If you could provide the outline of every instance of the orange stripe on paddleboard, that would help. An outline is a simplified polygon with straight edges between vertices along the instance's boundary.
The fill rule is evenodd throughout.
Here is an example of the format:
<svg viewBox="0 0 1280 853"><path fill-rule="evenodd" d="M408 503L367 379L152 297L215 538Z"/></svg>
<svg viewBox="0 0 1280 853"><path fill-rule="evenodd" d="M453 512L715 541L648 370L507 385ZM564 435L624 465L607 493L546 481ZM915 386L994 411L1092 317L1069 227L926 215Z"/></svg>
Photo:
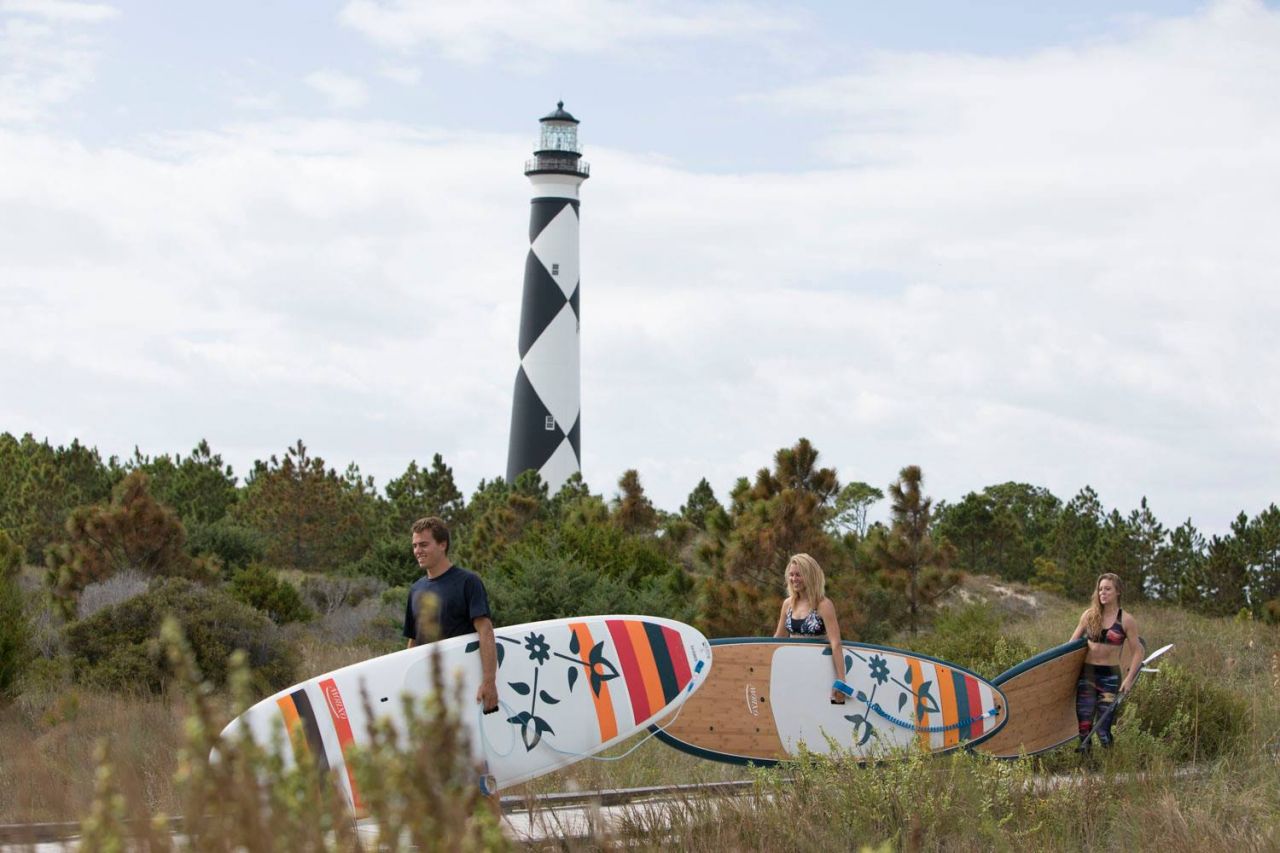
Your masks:
<svg viewBox="0 0 1280 853"><path fill-rule="evenodd" d="M344 760L344 764L351 791L353 807L358 812L362 812L363 808L356 781L348 756L349 748L355 744L344 701L334 679L330 678L320 682L319 686L325 698L327 707L337 735Z"/></svg>
<svg viewBox="0 0 1280 853"><path fill-rule="evenodd" d="M664 694L661 678L649 639L642 622L635 620L627 620L625 624L632 643L638 665L643 678L643 682L651 714L656 712L668 703Z"/></svg>
<svg viewBox="0 0 1280 853"><path fill-rule="evenodd" d="M907 658L912 675L912 681L913 693L918 694L923 681L923 672L919 661L913 658ZM929 725L927 712L917 717L918 700L913 700L914 705L911 718L916 727L925 727ZM926 731L916 732L922 748L927 751L930 747L930 734Z"/></svg>
<svg viewBox="0 0 1280 853"><path fill-rule="evenodd" d="M287 738L291 746L296 742L301 742L305 744L305 737L300 731L302 722L291 696L287 695L277 698L277 704L283 715Z"/></svg>
<svg viewBox="0 0 1280 853"><path fill-rule="evenodd" d="M936 692L942 709L943 725L947 727L943 734L943 747L947 748L957 746L959 742L959 727L955 725L959 719L955 696L952 672L949 668L941 665L936 665L937 687Z"/></svg>
<svg viewBox="0 0 1280 853"><path fill-rule="evenodd" d="M601 682L599 695L591 691L602 744L607 742L618 735L618 726L609 688L608 682ZM569 627L578 640L579 652L587 678L587 690L591 690L590 686L591 666L589 659L589 654L595 643L588 626L584 623L571 623Z"/></svg>

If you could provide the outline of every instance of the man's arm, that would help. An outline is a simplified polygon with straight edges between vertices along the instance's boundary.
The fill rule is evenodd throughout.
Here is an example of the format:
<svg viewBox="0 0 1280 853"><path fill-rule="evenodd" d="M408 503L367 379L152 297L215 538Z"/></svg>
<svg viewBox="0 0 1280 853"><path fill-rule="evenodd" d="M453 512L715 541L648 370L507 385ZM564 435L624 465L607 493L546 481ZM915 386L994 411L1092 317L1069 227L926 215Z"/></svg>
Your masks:
<svg viewBox="0 0 1280 853"><path fill-rule="evenodd" d="M403 632L403 636L407 638L407 644L406 648L411 648L417 645L416 638L416 614L414 606L414 596L412 587L411 586L407 599Z"/></svg>
<svg viewBox="0 0 1280 853"><path fill-rule="evenodd" d="M496 644L492 621L487 615L473 619L473 625L479 635L479 650L482 668L482 681L476 695L476 700L481 703L484 713L491 713L497 710L498 704L496 685Z"/></svg>

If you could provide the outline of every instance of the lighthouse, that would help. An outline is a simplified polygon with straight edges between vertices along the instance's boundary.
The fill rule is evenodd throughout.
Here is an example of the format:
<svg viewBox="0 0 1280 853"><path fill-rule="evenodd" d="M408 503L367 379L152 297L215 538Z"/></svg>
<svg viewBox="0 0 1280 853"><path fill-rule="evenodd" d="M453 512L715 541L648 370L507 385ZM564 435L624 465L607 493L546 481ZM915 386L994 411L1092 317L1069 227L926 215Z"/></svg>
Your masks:
<svg viewBox="0 0 1280 853"><path fill-rule="evenodd" d="M589 164L582 160L577 134L579 121L566 111L562 100L554 111L540 120L540 138L532 159L525 162L525 174L532 184L529 236L530 246L526 259L518 347L520 365L516 375L506 479L510 482L526 470L536 470L553 495L573 473L581 471L580 364L579 187L589 176Z"/></svg>

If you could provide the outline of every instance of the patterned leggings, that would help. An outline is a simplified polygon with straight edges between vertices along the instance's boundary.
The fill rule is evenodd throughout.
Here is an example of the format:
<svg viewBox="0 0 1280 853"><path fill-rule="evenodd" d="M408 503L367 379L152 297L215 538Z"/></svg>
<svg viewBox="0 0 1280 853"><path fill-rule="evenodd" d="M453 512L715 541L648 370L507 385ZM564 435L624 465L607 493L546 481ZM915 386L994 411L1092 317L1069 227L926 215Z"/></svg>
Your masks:
<svg viewBox="0 0 1280 853"><path fill-rule="evenodd" d="M1101 716L1114 704L1119 689L1121 674L1119 666L1105 666L1085 664L1077 684L1076 709L1079 735L1082 739L1093 729L1095 716ZM1098 727L1097 738L1103 746L1110 746L1112 742L1111 727L1114 717L1110 716Z"/></svg>

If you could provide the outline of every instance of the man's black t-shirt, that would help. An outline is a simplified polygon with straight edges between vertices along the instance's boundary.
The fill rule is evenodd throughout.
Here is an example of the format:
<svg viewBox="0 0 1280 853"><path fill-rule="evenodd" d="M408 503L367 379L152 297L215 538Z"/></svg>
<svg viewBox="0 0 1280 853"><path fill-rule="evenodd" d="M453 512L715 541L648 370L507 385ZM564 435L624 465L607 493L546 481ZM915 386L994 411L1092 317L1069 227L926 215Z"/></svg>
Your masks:
<svg viewBox="0 0 1280 853"><path fill-rule="evenodd" d="M425 575L413 584L408 597L403 634L406 638L414 639L420 644L435 639L443 639L475 633L474 619L490 615L487 594L482 581L476 574L457 566L452 566L434 579ZM439 637L432 638L419 631L418 614L424 596L433 596L436 600L436 619L439 629Z"/></svg>

